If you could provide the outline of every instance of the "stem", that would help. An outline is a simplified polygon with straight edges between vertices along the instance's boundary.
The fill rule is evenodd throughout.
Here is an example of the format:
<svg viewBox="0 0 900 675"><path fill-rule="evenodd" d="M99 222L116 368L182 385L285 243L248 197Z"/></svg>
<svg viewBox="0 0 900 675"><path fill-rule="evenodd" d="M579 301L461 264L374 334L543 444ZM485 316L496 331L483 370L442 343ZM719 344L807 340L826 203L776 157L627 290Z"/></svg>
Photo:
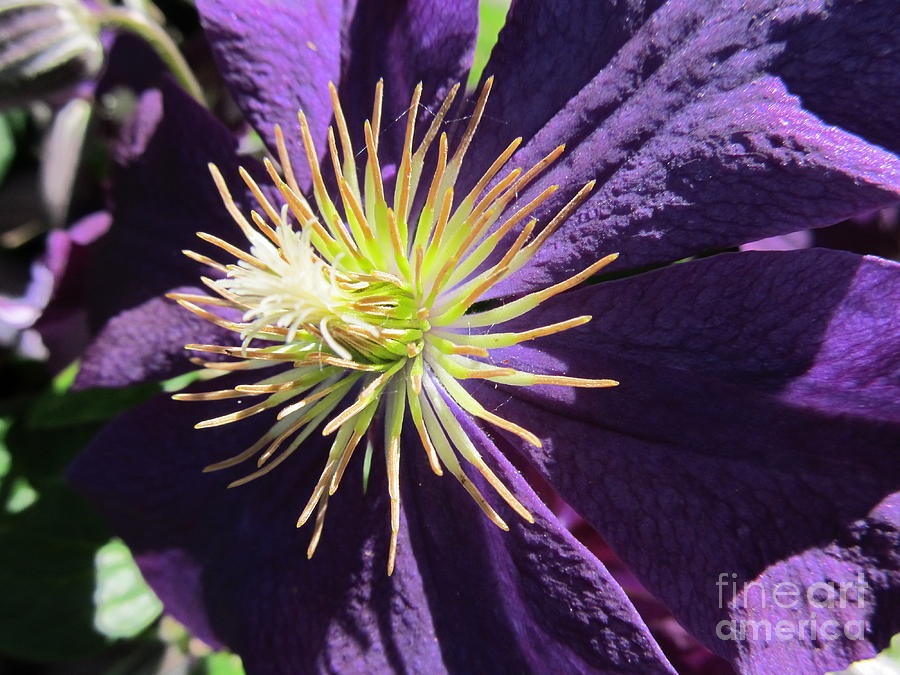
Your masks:
<svg viewBox="0 0 900 675"><path fill-rule="evenodd" d="M127 30L136 34L145 40L154 50L171 71L181 86L202 105L207 106L201 87L179 49L163 28L140 13L130 9L114 7L116 8L104 8L95 15L101 26Z"/></svg>

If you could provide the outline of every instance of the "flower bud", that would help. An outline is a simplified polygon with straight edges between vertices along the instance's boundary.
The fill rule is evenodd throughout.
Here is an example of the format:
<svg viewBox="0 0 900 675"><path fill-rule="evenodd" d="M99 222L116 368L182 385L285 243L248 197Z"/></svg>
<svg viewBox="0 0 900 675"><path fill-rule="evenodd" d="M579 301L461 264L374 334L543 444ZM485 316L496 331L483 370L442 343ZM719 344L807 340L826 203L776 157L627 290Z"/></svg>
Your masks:
<svg viewBox="0 0 900 675"><path fill-rule="evenodd" d="M103 62L103 48L99 38L99 26L87 7L76 0L0 0L0 105L15 105L62 90L96 74Z"/></svg>

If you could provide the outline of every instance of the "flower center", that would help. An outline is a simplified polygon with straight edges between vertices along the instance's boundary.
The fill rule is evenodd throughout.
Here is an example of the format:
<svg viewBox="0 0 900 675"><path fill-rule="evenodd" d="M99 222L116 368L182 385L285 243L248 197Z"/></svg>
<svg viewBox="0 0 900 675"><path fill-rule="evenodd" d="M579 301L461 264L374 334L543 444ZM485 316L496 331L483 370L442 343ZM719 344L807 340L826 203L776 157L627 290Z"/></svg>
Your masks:
<svg viewBox="0 0 900 675"><path fill-rule="evenodd" d="M489 351L566 330L590 321L587 315L521 332L496 332L493 327L525 314L543 301L584 281L617 257L610 254L565 281L491 309L469 312L486 291L523 267L594 187L590 182L534 237L537 220L529 216L558 189L551 185L524 206L513 202L565 149L561 145L527 171L517 168L500 175L522 139L513 140L462 199L453 192L458 173L485 108L493 78L483 86L466 129L451 157L441 126L459 88L452 88L413 152L413 141L422 86L415 88L407 115L405 140L393 196L389 204L378 159L383 86L377 84L372 117L364 126L367 159L361 187L354 152L335 88L330 86L340 152L333 127L328 130L329 153L342 209L328 195L305 114L299 113L300 128L312 182L313 207L298 187L280 127L274 128L282 173L267 159L264 164L284 203L277 209L245 170L239 170L263 213L251 211L249 221L234 202L217 167L209 166L227 209L249 242L249 252L206 233L197 234L237 260L228 266L189 250L186 255L219 271L224 278L203 281L217 296L171 294L180 304L201 317L241 334L243 346L188 345L187 349L235 357L233 362L196 361L206 368L221 371L274 369L271 376L233 389L174 396L180 400L211 400L260 396L261 402L224 416L200 422L196 428L218 426L277 408L276 420L270 430L244 452L206 468L209 472L256 459L256 470L228 486L239 486L266 474L286 460L315 429L334 437L322 474L298 520L298 527L317 514L307 555L312 556L321 536L328 502L337 489L354 451L365 438L369 456L374 448L369 428L376 413L384 415L384 449L391 509L388 573L393 571L400 517L400 440L404 419L410 417L434 474L451 473L493 522L506 531L507 525L464 472L463 464L474 467L518 515L533 523L532 516L493 472L459 421L459 413L479 418L540 446L536 435L482 407L458 381L477 378L514 386L541 384L582 387L615 387L615 381L534 374L488 364ZM242 312L241 322L228 321L200 305L228 308ZM423 181L424 158L438 138L434 173ZM519 233L504 252L497 247L519 226Z"/></svg>

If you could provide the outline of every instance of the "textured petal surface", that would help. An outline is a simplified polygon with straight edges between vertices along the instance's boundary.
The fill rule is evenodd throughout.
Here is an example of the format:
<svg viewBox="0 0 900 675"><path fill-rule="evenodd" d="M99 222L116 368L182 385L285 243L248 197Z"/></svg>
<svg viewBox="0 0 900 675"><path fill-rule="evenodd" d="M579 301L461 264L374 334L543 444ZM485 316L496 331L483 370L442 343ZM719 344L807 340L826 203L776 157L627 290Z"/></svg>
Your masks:
<svg viewBox="0 0 900 675"><path fill-rule="evenodd" d="M789 89L801 98L805 107L828 123L840 126L896 153L900 150L900 132L894 122L896 92L900 90L900 14L892 0L847 1L803 2L808 10L786 25L783 33L775 36L785 40L784 53L774 65L774 70L784 81Z"/></svg>
<svg viewBox="0 0 900 675"><path fill-rule="evenodd" d="M837 252L815 251L729 254L595 286L564 296L528 320L529 328L589 312L596 318L582 328L505 351L499 361L584 377L613 377L622 383L616 389L512 388L471 387L481 401L546 438L543 450L523 447L565 498L602 533L644 582L690 630L721 654L739 659L746 672L821 673L875 653L900 629L899 520L894 494L900 489L900 467L895 456L900 443L900 314L895 298L900 290L900 268L894 263ZM790 640L751 633L743 642L724 641L717 633L721 621L760 620L789 622ZM862 639L802 636L802 621L812 617L844 626L861 619L868 623ZM814 581L863 590L845 607L818 607L804 598ZM757 579L764 587L729 609L731 582L742 583ZM779 581L797 585L801 597L778 607L772 594Z"/></svg>
<svg viewBox="0 0 900 675"><path fill-rule="evenodd" d="M295 132L297 128L297 112L301 107L308 117L314 136L322 150L327 126L331 117L328 82L339 82L341 70L342 32L345 28L345 3L327 0L293 3L253 0L237 4L220 0L199 0L197 6L207 38L232 93L249 121L262 136L270 148L274 149L274 126L279 123L285 131ZM298 133L288 133L294 168L303 185L309 181Z"/></svg>
<svg viewBox="0 0 900 675"><path fill-rule="evenodd" d="M485 76L493 75L495 80L478 143L472 148L470 162L489 164L512 139L518 136L529 139L609 63L612 58L661 4L663 0L569 0L551 2L537 0L514 0L484 72Z"/></svg>
<svg viewBox="0 0 900 675"><path fill-rule="evenodd" d="M896 152L900 139L894 120L893 101L900 86L900 42L897 38L900 17L892 0L854 1L841 0L782 3L770 2L705 2L646 0L569 0L547 3L536 0L515 0L485 72L497 77L486 123L495 122L495 134L484 146L487 161L517 134L529 139L608 64L660 6L667 5L660 14L679 15L682 8L694 11L689 27L704 19L712 26L745 5L747 38L764 23L771 27L769 52L758 66L783 78L789 90L802 98L804 107L826 120ZM635 77L644 78L659 66L657 53ZM748 39L746 47L757 47Z"/></svg>
<svg viewBox="0 0 900 675"><path fill-rule="evenodd" d="M290 461L265 478L228 491L224 486L241 472L201 474L203 466L249 446L266 425L250 423L200 432L190 428L199 416L231 409L220 405L206 407L157 399L111 423L73 467L71 478L108 516L135 553L144 573L173 614L206 640L235 648L253 673L342 672L534 672L546 665L559 672L659 673L672 672L629 602L602 566L560 525L501 456L496 467L538 519L532 527L508 517L512 530L506 534L489 522L451 476L433 476L416 441L404 446L402 495L405 503L394 576L385 576L388 520L383 464L376 458L367 494L361 492L361 456L356 458L329 507L323 539L311 562L304 556L310 529L296 530L293 524L320 471L328 444L318 433ZM475 429L488 453L493 445Z"/></svg>
<svg viewBox="0 0 900 675"><path fill-rule="evenodd" d="M289 139L294 167L302 184L308 175L297 129L297 110L304 109L320 154L325 150L326 129L333 115L327 86L330 81L338 85L352 133L361 133L362 121L370 115L375 84L379 77L386 78L384 118L386 128L393 132L392 121L407 108L411 91L420 80L426 85L422 103L429 106L449 84L462 79L471 61L477 27L477 0L392 0L388 2L361 0L342 3L327 0L299 3L276 3L260 0L236 4L219 0L201 0L198 4L203 24L230 87L251 123L274 149L274 124L281 124Z"/></svg>
<svg viewBox="0 0 900 675"><path fill-rule="evenodd" d="M812 38L853 15L841 9L854 3L799 2L788 5L770 0L750 2L668 2L656 11L606 65L543 126L513 160L520 165L532 163L563 142L567 151L552 171L522 198L527 199L550 181L563 187L541 210L548 215L591 179L598 183L593 195L551 240L527 272L494 292L513 292L544 284L593 262L598 252L621 251L620 268L677 260L710 248L726 248L772 235L833 224L847 217L897 202L900 189L900 164L897 157L842 128L829 126L803 105L812 95L805 74L821 84L826 78L795 65L817 59ZM880 23L867 20L856 25L855 32L870 31L873 43L866 49L897 59L896 33L884 34ZM881 128L893 122L879 118L885 106L853 106L862 117L852 125L849 111L838 121L852 131ZM882 60L867 62L863 82L885 67ZM516 111L496 113L515 132ZM874 2L871 11L893 13L890 2ZM794 64L791 78L782 79L778 73ZM828 51L828 42L814 42L820 51ZM872 139L890 145L880 135L873 132Z"/></svg>
<svg viewBox="0 0 900 675"><path fill-rule="evenodd" d="M181 307L174 301L164 297L156 297L120 313L108 321L92 341L84 353L75 384L76 389L95 387L122 387L150 380L158 380L172 377L194 367L189 364L188 359L197 355L185 350L186 344L238 344L240 340L236 334L198 317ZM172 292L204 293L201 289L188 287L171 288Z"/></svg>

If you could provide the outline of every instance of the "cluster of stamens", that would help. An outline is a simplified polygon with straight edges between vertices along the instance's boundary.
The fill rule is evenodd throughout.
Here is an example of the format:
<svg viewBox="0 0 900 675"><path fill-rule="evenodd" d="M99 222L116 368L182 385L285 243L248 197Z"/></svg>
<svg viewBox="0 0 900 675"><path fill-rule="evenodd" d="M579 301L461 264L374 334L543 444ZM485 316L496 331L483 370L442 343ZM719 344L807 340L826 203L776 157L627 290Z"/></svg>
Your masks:
<svg viewBox="0 0 900 675"><path fill-rule="evenodd" d="M594 182L585 185L535 237L536 219L528 217L558 189L553 185L519 208L510 209L517 196L565 150L560 145L526 172L518 168L495 180L522 141L514 139L462 200L453 193L458 173L484 110L493 80L487 79L454 154L448 157L448 135L439 130L459 88L452 88L413 152L413 140L422 87L415 88L407 115L405 140L391 206L386 196L378 155L383 83L377 85L372 119L365 123L366 162L361 190L353 147L335 88L330 89L341 152L333 128L328 129L329 153L343 213L327 193L307 120L301 110L299 118L316 210L304 196L294 175L281 128L274 128L281 172L267 159L264 164L284 203L277 209L245 170L239 172L261 207L247 219L236 206L218 169L209 166L226 208L249 242L249 253L209 234L197 234L235 258L237 263L224 265L200 253L185 251L188 256L222 273L220 280L202 279L216 295L172 294L172 298L197 315L240 334L243 346L187 345L190 350L234 357L234 361L193 360L207 369L224 372L275 368L275 373L257 382L219 391L175 395L178 400L205 401L259 396L260 403L197 424L197 429L223 425L278 407L275 424L256 443L237 455L206 468L213 472L255 459L255 470L229 485L238 486L265 475L284 462L315 430L334 437L322 474L298 520L298 528L316 514L308 555L313 556L322 532L326 510L358 445L365 439L370 458L374 448L369 430L377 412L384 415L384 448L390 505L389 575L393 571L400 519L400 441L407 410L435 475L449 470L493 522L506 531L507 525L465 473L460 458L479 472L514 511L531 523L534 518L488 466L450 405L540 446L536 435L488 410L467 392L458 380L477 378L507 385L615 386L615 381L534 374L487 363L489 351L573 328L591 320L587 315L521 332L494 332L495 326L519 317L547 299L586 280L617 257L611 254L563 282L486 310L467 313L488 289L519 270L591 191ZM427 152L438 137L436 164L421 208L413 214ZM240 311L241 322L227 320L203 305ZM511 245L498 260L497 246L526 219Z"/></svg>

